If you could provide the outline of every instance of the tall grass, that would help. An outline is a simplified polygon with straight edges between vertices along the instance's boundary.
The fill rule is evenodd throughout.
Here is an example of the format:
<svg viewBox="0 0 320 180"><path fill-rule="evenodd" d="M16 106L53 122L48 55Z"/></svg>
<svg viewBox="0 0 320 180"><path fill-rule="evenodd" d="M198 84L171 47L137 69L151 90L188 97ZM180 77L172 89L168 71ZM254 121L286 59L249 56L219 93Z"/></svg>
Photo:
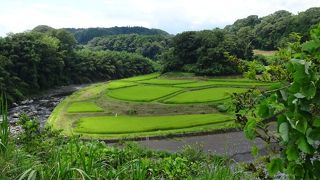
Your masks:
<svg viewBox="0 0 320 180"><path fill-rule="evenodd" d="M0 98L0 154L3 156L7 155L6 154L9 141L10 126L9 126L7 102L4 94L2 94Z"/></svg>
<svg viewBox="0 0 320 180"><path fill-rule="evenodd" d="M5 134L3 143L4 152L8 151L6 157L0 155L0 180L18 179L21 180L58 180L75 179L79 180L128 179L140 180L149 179L237 179L251 179L251 176L236 168L232 167L231 168L227 158L206 154L200 149L190 147L181 152L173 153L154 151L148 150L133 143L120 144L122 147L109 146L103 142L95 141L83 141L78 137L72 137L66 138L55 132L50 129L40 129L37 119L26 116L20 116L19 122L24 131L17 137L8 138L9 133L6 103L2 100L1 104L4 120L0 126L5 128L1 135Z"/></svg>

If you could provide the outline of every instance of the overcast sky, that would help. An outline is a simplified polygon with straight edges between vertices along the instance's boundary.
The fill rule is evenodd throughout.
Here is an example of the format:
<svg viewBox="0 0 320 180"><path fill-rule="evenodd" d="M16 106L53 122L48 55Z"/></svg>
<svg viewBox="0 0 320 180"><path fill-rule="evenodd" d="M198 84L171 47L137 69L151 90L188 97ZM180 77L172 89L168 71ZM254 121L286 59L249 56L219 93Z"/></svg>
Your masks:
<svg viewBox="0 0 320 180"><path fill-rule="evenodd" d="M287 10L296 14L311 7L320 7L320 0L0 0L0 36L4 36L7 32L21 32L32 28L38 25L48 25L55 28L70 27L101 27L124 26L144 26L150 28L160 28L172 34L188 30L192 30L211 29L217 27L223 28L225 25L232 24L235 20L246 17L253 14L261 16L265 16L278 10Z"/></svg>

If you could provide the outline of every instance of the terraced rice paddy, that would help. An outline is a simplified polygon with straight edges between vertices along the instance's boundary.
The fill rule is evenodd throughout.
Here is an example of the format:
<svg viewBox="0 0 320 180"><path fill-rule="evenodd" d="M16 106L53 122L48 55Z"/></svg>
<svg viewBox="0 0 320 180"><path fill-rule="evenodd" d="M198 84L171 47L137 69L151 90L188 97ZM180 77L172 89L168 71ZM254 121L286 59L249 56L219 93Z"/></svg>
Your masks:
<svg viewBox="0 0 320 180"><path fill-rule="evenodd" d="M139 85L131 87L123 88L116 90L115 90L108 92L108 96L118 99L122 100L137 101L146 101L146 102L158 99L165 96L169 95L178 91L182 89L178 88L172 87L167 87L152 85Z"/></svg>
<svg viewBox="0 0 320 180"><path fill-rule="evenodd" d="M184 134L198 132L208 132L224 129L228 129L236 127L232 120L232 112L220 113L215 107L228 102L231 93L241 93L246 91L249 87L267 88L270 84L241 78L209 79L186 78L172 79L156 74L152 74L103 83L96 84L74 93L58 105L50 117L48 123L52 125L55 129L62 129L66 135L79 134L86 138L115 139L157 136L164 136L178 134Z"/></svg>
<svg viewBox="0 0 320 180"><path fill-rule="evenodd" d="M223 88L212 88L197 90L188 91L177 95L165 100L164 102L167 103L179 103L177 104L186 103L196 103L211 102L226 99L231 96L229 95L232 93L239 93L244 92L248 89L244 88L234 88L227 87Z"/></svg>
<svg viewBox="0 0 320 180"><path fill-rule="evenodd" d="M92 112L101 112L105 111L94 103L92 102L75 102L71 104L67 111L69 113L75 113Z"/></svg>
<svg viewBox="0 0 320 180"><path fill-rule="evenodd" d="M81 118L77 127L76 131L80 132L98 134L119 134L128 133L147 132L163 130L173 130L178 129L218 123L229 121L233 118L230 116L219 114L201 114L199 115L187 115L165 116L147 116L143 117L139 116L109 116L89 117Z"/></svg>

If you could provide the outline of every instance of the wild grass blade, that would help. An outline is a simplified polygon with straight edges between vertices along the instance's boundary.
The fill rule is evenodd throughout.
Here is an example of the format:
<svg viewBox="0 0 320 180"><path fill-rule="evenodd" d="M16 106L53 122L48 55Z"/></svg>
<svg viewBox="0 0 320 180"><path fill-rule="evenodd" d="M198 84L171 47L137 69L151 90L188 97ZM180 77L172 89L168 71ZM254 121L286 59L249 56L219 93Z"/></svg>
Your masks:
<svg viewBox="0 0 320 180"><path fill-rule="evenodd" d="M7 113L8 111L6 98L4 94L2 94L0 98L0 154L5 155L7 150L7 148L9 141L10 125L9 127L8 113Z"/></svg>

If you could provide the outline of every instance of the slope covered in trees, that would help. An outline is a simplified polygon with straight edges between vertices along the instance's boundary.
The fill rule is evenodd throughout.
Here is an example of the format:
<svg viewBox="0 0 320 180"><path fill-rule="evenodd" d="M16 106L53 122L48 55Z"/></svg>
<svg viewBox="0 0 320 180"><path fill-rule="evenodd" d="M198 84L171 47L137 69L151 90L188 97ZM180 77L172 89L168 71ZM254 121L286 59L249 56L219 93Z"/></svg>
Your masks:
<svg viewBox="0 0 320 180"><path fill-rule="evenodd" d="M150 29L143 27L112 27L110 28L65 28L68 32L72 33L76 39L80 44L85 44L94 38L97 37L112 35L126 34L130 34L149 35L169 35L168 33L162 30L158 29Z"/></svg>
<svg viewBox="0 0 320 180"><path fill-rule="evenodd" d="M153 59L157 59L160 54L165 51L170 47L171 38L167 36L161 35L149 35L127 34L120 34L122 35L117 35L101 37L94 38L93 40L89 41L88 46L93 49L98 50L126 51L134 53L138 53L146 57Z"/></svg>
<svg viewBox="0 0 320 180"><path fill-rule="evenodd" d="M164 63L163 70L164 72L173 71L181 71L192 72L201 75L223 75L234 74L238 73L237 64L229 60L229 56L232 55L244 59L251 59L252 55L252 46L245 46L242 39L237 37L233 34L221 29L216 29L212 30L208 30L196 32L194 31L186 32L176 35L173 39L173 48L169 51L163 54L163 59Z"/></svg>
<svg viewBox="0 0 320 180"><path fill-rule="evenodd" d="M307 10L296 15L284 10L281 10L267 16L259 18L259 17L255 15L249 16L246 18L237 20L234 24L225 27L225 31L226 30L235 34L240 38L246 39L248 43L252 44L255 48L269 50L273 50L279 47L285 47L287 42L290 42L289 34L293 32L299 33L302 35L302 39L305 40L309 37L309 30L316 26L320 21L320 7L315 7Z"/></svg>
<svg viewBox="0 0 320 180"><path fill-rule="evenodd" d="M45 26L41 26L30 32L12 34L4 38L0 38L0 85L1 91L7 93L9 101L20 100L31 94L37 93L41 90L64 84L78 83L126 77L134 75L149 73L153 71L151 60L137 54L106 51L76 50L76 41L73 35L64 30L58 30Z"/></svg>

